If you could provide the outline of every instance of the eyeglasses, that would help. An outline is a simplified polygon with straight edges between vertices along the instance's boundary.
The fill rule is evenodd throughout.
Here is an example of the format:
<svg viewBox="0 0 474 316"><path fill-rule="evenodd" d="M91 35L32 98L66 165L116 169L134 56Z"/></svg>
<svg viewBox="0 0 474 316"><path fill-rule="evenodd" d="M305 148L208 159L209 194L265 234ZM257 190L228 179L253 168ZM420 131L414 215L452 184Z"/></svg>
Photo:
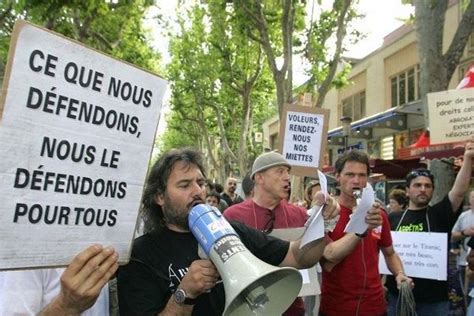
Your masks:
<svg viewBox="0 0 474 316"><path fill-rule="evenodd" d="M275 213L272 211L270 211L270 217L269 219L265 225L263 230L261 231L264 233L268 235L269 234L273 231L275 219Z"/></svg>

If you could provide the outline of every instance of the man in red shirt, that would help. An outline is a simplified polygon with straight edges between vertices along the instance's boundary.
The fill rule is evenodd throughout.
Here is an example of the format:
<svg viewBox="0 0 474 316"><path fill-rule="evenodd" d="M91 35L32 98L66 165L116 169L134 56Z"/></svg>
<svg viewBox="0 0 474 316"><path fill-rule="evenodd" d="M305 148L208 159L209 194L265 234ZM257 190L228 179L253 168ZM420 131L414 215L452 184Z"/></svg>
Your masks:
<svg viewBox="0 0 474 316"><path fill-rule="evenodd" d="M338 201L341 208L340 217L333 231L328 233L328 239L329 243L324 250L323 261L322 296L320 310L320 315L329 316L335 315L340 316L352 315L369 316L385 315L387 309L378 268L378 259L379 249L384 254L389 270L395 275L398 286L404 281L413 283L404 273L402 262L393 249L390 231L390 227L386 214L381 209L379 204L374 203L366 218L368 229L364 234L343 233L357 202L352 192L357 189L362 189L366 186L370 169L368 156L364 153L359 151L350 151L343 154L335 163L336 179L340 183L341 193Z"/></svg>

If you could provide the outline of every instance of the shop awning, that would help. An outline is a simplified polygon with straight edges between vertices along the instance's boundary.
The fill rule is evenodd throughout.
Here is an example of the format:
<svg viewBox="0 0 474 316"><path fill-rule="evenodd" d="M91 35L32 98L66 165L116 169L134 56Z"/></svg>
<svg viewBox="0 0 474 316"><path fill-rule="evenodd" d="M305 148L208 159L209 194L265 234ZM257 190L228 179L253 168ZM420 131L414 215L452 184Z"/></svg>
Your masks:
<svg viewBox="0 0 474 316"><path fill-rule="evenodd" d="M402 148L397 151L397 159L410 159L414 158L435 159L447 158L454 157L458 157L464 155L464 142L457 142L453 143L438 144L422 147L415 148L415 147Z"/></svg>
<svg viewBox="0 0 474 316"><path fill-rule="evenodd" d="M437 151L429 151L422 154L422 157L426 159L434 159L449 158L453 157L456 158L464 155L464 147L456 147L458 148L454 148Z"/></svg>
<svg viewBox="0 0 474 316"><path fill-rule="evenodd" d="M406 129L406 113L400 112L398 107L394 107L385 111L359 120L351 123L351 130L361 132L359 137L369 136L369 133L364 133L364 129L366 130L370 128L386 128L398 130L402 130ZM328 132L328 137L342 137L342 127L337 128L333 129Z"/></svg>
<svg viewBox="0 0 474 316"><path fill-rule="evenodd" d="M415 158L413 159L399 160L397 159L391 160L375 159L371 160L371 172L384 174L388 179L404 179L407 174L412 170L417 168L426 167L424 163L420 162L420 158Z"/></svg>

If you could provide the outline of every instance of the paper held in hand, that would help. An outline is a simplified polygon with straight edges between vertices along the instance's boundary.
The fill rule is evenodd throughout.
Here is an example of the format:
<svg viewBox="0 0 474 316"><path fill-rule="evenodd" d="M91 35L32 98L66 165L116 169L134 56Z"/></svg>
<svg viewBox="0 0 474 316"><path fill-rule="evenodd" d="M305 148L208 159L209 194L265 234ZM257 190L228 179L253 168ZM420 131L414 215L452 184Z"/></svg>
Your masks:
<svg viewBox="0 0 474 316"><path fill-rule="evenodd" d="M368 182L366 186L362 191L362 196L360 201L356 207L356 210L350 215L350 219L344 231L344 232L349 233L355 233L362 234L367 230L368 226L365 220L368 212L371 208L375 200L375 196L374 191L371 185Z"/></svg>
<svg viewBox="0 0 474 316"><path fill-rule="evenodd" d="M319 239L324 237L325 228L325 224L324 219L322 215L322 211L325 205L320 206L314 205L310 210L310 216L305 224L306 229L301 239L300 248L304 247L304 246L312 241ZM324 174L318 170L318 175L321 188L321 193L322 191L326 198L328 194L327 189L327 180Z"/></svg>

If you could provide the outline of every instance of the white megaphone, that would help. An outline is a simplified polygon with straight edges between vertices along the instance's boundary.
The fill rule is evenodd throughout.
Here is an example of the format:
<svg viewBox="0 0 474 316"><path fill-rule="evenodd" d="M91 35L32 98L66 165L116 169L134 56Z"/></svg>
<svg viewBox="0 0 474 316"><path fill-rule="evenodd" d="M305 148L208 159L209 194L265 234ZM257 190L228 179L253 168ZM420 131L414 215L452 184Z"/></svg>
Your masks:
<svg viewBox="0 0 474 316"><path fill-rule="evenodd" d="M256 258L242 243L237 233L217 209L207 205L200 204L193 207L189 214L189 227L199 244L218 270L224 283L225 295L225 305L224 316L231 315L281 315L291 304L297 296L302 286L302 276L296 269L287 267L281 268L270 265Z"/></svg>

